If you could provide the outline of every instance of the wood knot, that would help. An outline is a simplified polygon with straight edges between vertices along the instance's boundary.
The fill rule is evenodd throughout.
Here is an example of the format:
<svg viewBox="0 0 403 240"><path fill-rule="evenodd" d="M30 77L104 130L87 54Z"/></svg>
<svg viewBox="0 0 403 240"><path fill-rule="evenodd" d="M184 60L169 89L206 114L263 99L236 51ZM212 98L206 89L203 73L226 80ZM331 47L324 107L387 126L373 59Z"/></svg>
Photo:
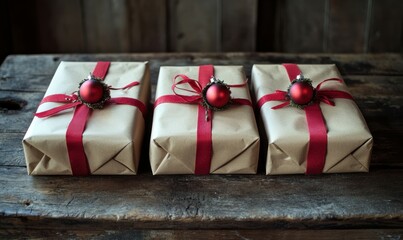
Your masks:
<svg viewBox="0 0 403 240"><path fill-rule="evenodd" d="M11 97L6 97L4 98L0 98L0 110L3 111L10 111L8 110L14 111L18 111L22 109L23 107L27 105L27 103L25 100L17 98Z"/></svg>
<svg viewBox="0 0 403 240"><path fill-rule="evenodd" d="M30 206L32 203L32 201L30 200L24 200L23 203L26 207Z"/></svg>

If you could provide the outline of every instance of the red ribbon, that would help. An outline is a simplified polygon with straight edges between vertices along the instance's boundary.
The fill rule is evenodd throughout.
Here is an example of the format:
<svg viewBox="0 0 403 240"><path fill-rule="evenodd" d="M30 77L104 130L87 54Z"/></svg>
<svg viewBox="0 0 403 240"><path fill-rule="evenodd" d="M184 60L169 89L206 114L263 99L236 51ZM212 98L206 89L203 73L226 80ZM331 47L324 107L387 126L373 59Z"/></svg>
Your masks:
<svg viewBox="0 0 403 240"><path fill-rule="evenodd" d="M198 104L197 133L195 168L195 175L205 175L210 173L211 160L212 154L212 121L211 121L213 113L210 109L205 109L202 105L202 89L210 82L210 78L214 75L214 69L213 65L204 65L199 67L199 73L198 80L191 79L185 75L180 74L174 77L174 82L172 86L173 95L167 95L159 97L154 103L154 107L156 107L160 104L165 103ZM252 103L247 99L233 98L231 102L238 105L247 105L252 107ZM194 94L192 95L178 94L177 89L187 92ZM227 85L230 87L242 87L246 85L246 82L242 84L232 85ZM181 87L184 84L190 85L190 89ZM182 80L177 81L178 77Z"/></svg>
<svg viewBox="0 0 403 240"><path fill-rule="evenodd" d="M342 80L338 78L330 78L323 81L317 85L315 101L310 105L304 108L306 115L307 124L309 132L309 145L307 155L307 161L306 174L319 174L323 172L326 157L327 145L327 130L326 125L320 106L320 101L332 106L336 104L330 99L336 98L353 99L349 93L336 90L321 90L322 84L329 81L337 81L342 82ZM290 104L287 92L278 90L274 93L265 95L258 100L258 104L259 108L269 101L285 101L285 102L273 107L274 110L288 106ZM301 72L296 64L283 64L287 72L290 81L294 80Z"/></svg>
<svg viewBox="0 0 403 240"><path fill-rule="evenodd" d="M65 104L45 111L36 113L35 116L42 118L52 116L60 112L71 108L75 108L72 120L70 122L66 132L66 143L71 167L73 175L78 176L90 175L90 171L82 140L82 135L85 129L86 123L90 116L92 109L86 106L86 105L79 101L77 94L73 93L72 95L60 94L56 94L47 96L41 101L40 105L47 102L65 103ZM136 99L125 97L110 98L105 104L122 104L136 107L141 111L144 117L146 111L146 106L140 101ZM110 62L98 62L93 72L93 75L99 78L104 79L110 66ZM133 82L121 88L114 88L110 87L109 89L115 90L122 89L127 89L140 84L139 82Z"/></svg>

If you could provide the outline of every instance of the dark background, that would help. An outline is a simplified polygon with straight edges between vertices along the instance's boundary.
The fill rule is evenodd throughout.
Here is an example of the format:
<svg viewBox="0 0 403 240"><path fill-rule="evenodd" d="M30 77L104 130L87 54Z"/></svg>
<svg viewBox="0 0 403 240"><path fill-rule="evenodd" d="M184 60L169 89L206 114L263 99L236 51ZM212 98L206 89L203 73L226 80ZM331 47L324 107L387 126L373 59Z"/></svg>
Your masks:
<svg viewBox="0 0 403 240"><path fill-rule="evenodd" d="M403 1L399 0L0 0L0 28L1 32L0 45L0 62L9 54L54 53L107 53L130 52L190 52L264 51L300 53L304 52L319 53L346 53L403 52Z"/></svg>

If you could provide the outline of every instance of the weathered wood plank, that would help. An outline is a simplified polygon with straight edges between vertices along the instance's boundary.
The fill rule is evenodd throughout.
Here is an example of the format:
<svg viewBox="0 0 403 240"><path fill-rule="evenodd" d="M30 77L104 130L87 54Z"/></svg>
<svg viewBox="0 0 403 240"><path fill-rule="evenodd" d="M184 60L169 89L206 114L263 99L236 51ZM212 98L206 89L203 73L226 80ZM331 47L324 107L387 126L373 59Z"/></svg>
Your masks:
<svg viewBox="0 0 403 240"><path fill-rule="evenodd" d="M43 97L44 93L32 92L34 93L26 92L14 92L0 91L0 116L1 114L0 123L0 133L6 133L4 132L14 133L18 133L25 132L28 128L36 110L40 102Z"/></svg>
<svg viewBox="0 0 403 240"><path fill-rule="evenodd" d="M0 69L1 90L38 91L45 91L49 82L55 71L60 61L150 61L151 71L151 80L155 83L158 77L159 67L165 65L197 65L201 64L234 65L244 65L246 73L249 77L253 63L266 63L277 64L289 62L304 64L336 64L343 75L362 75L403 76L403 55L395 54L368 54L364 55L346 54L288 54L266 53L228 53L224 54L214 53L159 53L157 54L94 54L90 55L80 54L46 55L20 55L10 56L5 60ZM25 79L31 79L27 82Z"/></svg>
<svg viewBox="0 0 403 240"><path fill-rule="evenodd" d="M130 42L130 51L137 52L162 52L167 50L167 28L166 24L167 18L167 0L131 0L126 3L127 5L129 17Z"/></svg>
<svg viewBox="0 0 403 240"><path fill-rule="evenodd" d="M360 53L365 52L367 19L368 0L358 0L354 1L344 0L329 0L329 22L327 32L326 47L325 51L330 52L338 52L345 53L349 52Z"/></svg>
<svg viewBox="0 0 403 240"><path fill-rule="evenodd" d="M289 52L323 52L323 47L325 24L325 13L326 1L318 0L290 0L286 1L280 1L278 10L281 15L279 19L278 29L275 31L280 35L280 51Z"/></svg>
<svg viewBox="0 0 403 240"><path fill-rule="evenodd" d="M6 166L24 166L25 164L25 160L22 146L21 141L25 133L3 133L1 134L0 135L0 165L1 167Z"/></svg>
<svg viewBox="0 0 403 240"><path fill-rule="evenodd" d="M152 80L155 84L158 75L159 67L163 65L194 65L206 63L219 64L238 64L245 65L246 74L250 77L251 66L255 63L275 63L288 62L315 63L336 63L344 76L347 83L354 96L377 96L400 95L402 89L403 63L403 57L400 55L363 55L360 57L352 55L342 55L331 57L319 57L315 58L308 54L304 55L285 55L281 58L275 54L271 54L264 56L263 54L255 55L242 54L238 55L226 54L227 58L207 54L194 58L190 55L178 54L173 54L169 57L165 54L158 54L153 56L148 54L136 54L132 55L122 54L117 55L93 55L90 57L87 55L50 55L10 56L4 63L0 69L1 90L22 91L38 91L42 92L46 91L48 85L60 61L95 61L99 60L126 61L144 61L148 59L152 59L150 63L152 74Z"/></svg>
<svg viewBox="0 0 403 240"><path fill-rule="evenodd" d="M361 0L357 1L313 0L262 1L250 0L233 1L225 0L192 1L176 0L102 0L98 1L88 0L58 1L40 0L31 1L15 0L8 0L3 4L6 13L2 15L11 31L5 34L13 44L8 46L7 53L72 52L127 52L132 51L141 52L150 51L154 52L165 51L256 51L317 52L401 52L402 25L401 2L397 0ZM261 6L256 10L257 5Z"/></svg>
<svg viewBox="0 0 403 240"><path fill-rule="evenodd" d="M129 15L125 0L87 0L82 2L84 27L85 43L86 50L89 52L126 52L130 51L130 33L128 23Z"/></svg>
<svg viewBox="0 0 403 240"><path fill-rule="evenodd" d="M38 45L38 52L50 53L65 52L63 53L72 52L81 52L85 51L84 33L81 4L80 0L67 1L61 0L37 0L36 12Z"/></svg>
<svg viewBox="0 0 403 240"><path fill-rule="evenodd" d="M337 174L309 177L299 175L264 177L258 175L244 176L215 175L207 176L158 176L144 175L136 177L108 176L86 178L72 177L27 177L25 168L15 167L1 167L0 172L0 183L4 186L0 203L0 215L6 218L15 218L26 219L22 222L0 221L0 227L18 228L28 224L33 228L40 228L44 226L48 228L61 229L67 227L79 229L105 229L119 227L119 229L148 228L164 229L173 227L182 229L191 228L210 229L235 228L248 229L271 228L289 229L293 228L304 229L310 228L321 229L372 228L403 228L403 204L401 200L403 179L400 169L376 169L369 174Z"/></svg>
<svg viewBox="0 0 403 240"><path fill-rule="evenodd" d="M220 25L220 16L218 13L219 5L219 1L211 0L195 0L191 1L183 0L169 0L169 51L187 52L191 51L206 52L219 51L220 43L219 35Z"/></svg>
<svg viewBox="0 0 403 240"><path fill-rule="evenodd" d="M349 89L354 96L365 97L369 96L370 97L378 97L383 98L381 97L396 96L401 96L403 92L403 76L382 76L348 75L343 77Z"/></svg>
<svg viewBox="0 0 403 240"><path fill-rule="evenodd" d="M403 9L403 2L398 0L372 0L371 13L371 23L369 31L368 50L370 52L402 52L403 50L402 40L403 34L403 15L401 9Z"/></svg>
<svg viewBox="0 0 403 240"><path fill-rule="evenodd" d="M11 238L26 238L30 239L43 238L56 238L79 239L101 239L105 240L120 239L148 240L159 239L207 239L205 240L214 239L239 240L240 239L271 240L284 239L317 240L330 240L351 239L374 240L382 240L386 239L393 240L399 240L403 235L403 229L358 229L318 230L228 230L126 230L120 231L115 229L111 230L76 230L72 229L58 230L49 229L49 231L39 231L35 229L28 229L20 230L10 229L4 230L0 229L0 237Z"/></svg>
<svg viewBox="0 0 403 240"><path fill-rule="evenodd" d="M222 0L221 13L222 20L222 25L220 26L222 35L221 38L221 50L225 52L232 51L244 51L251 52L256 50L256 36L257 14L258 0L239 0L235 1L229 0Z"/></svg>

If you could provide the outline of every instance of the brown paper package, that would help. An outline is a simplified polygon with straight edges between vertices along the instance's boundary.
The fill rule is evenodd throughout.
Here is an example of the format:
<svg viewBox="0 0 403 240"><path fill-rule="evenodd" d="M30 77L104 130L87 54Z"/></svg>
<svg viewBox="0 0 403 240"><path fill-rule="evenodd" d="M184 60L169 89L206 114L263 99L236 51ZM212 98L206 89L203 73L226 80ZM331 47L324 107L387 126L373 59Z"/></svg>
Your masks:
<svg viewBox="0 0 403 240"><path fill-rule="evenodd" d="M83 143L91 174L96 175L133 175L137 173L137 169L140 158L140 153L144 130L144 119L142 114L136 107L124 105L109 105L100 110L93 110L87 122L83 137ZM73 116L73 109L69 109L56 115L45 118L34 118L23 140L23 145L28 173L34 175L72 175L65 139L66 130ZM128 97L135 98L146 104L149 98L150 78L148 62L112 62L104 81L113 87L122 87L133 81L139 81L140 85L131 88L127 90L111 90L111 97ZM70 94L78 89L79 84L94 68L97 62L61 62L49 86L45 96L53 94ZM59 105L55 103L46 103L39 106L38 111L43 111Z"/></svg>
<svg viewBox="0 0 403 240"><path fill-rule="evenodd" d="M197 121L197 104L184 104L162 103L155 108L150 145L150 161L153 174L193 174L195 166ZM210 174L256 174L258 160L260 141L253 110L250 106L230 106L227 110L213 112L212 122L212 145L213 150ZM164 95L173 95L171 88L174 76L180 73L197 80L199 67L161 67L156 92L156 99ZM239 84L246 80L242 66L214 66L214 76L228 84ZM231 94L233 98L243 98L250 99L248 86L240 88L231 88Z"/></svg>
<svg viewBox="0 0 403 240"><path fill-rule="evenodd" d="M352 99L333 99L335 106L330 106L324 103L320 103L321 108L328 131L328 142L326 159L323 173L364 172L368 172L373 139L364 119L359 109ZM268 141L266 174L304 174L306 169L306 158L309 141L309 134L304 111L293 107L287 107L275 110L270 109L281 102L271 101L263 105L260 111ZM267 94L280 90L286 91L290 83L286 70L282 65L254 65L252 71L252 87L257 100ZM304 76L311 79L314 87L322 81L328 78L342 78L335 65L298 65ZM348 92L346 84L337 82L326 82L321 89L328 89L339 90Z"/></svg>

